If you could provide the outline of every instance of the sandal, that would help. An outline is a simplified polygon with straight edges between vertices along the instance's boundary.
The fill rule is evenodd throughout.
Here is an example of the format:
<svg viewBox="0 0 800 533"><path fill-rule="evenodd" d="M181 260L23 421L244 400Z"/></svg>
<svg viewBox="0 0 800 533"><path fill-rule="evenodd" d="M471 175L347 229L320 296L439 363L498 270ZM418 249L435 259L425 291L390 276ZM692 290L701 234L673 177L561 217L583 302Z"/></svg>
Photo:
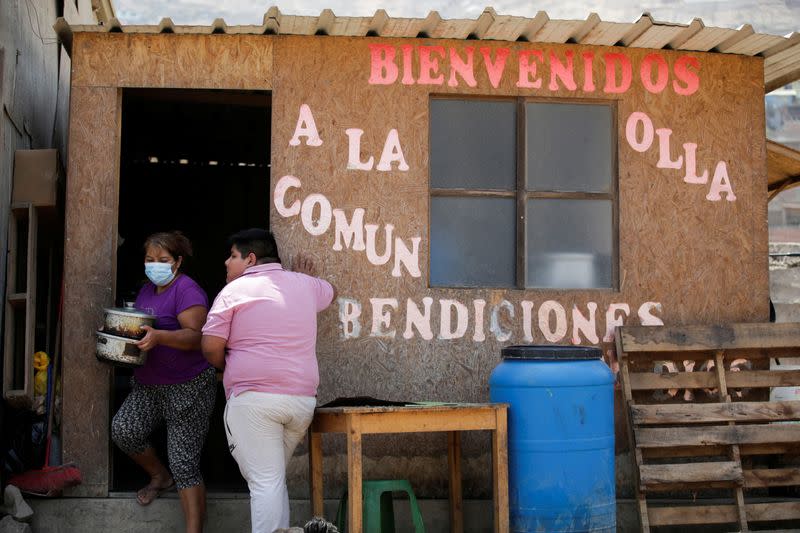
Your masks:
<svg viewBox="0 0 800 533"><path fill-rule="evenodd" d="M175 483L173 479L170 484L164 487L159 487L149 484L138 491L137 490L136 499L138 504L142 506L146 506L164 493L169 491L175 488Z"/></svg>

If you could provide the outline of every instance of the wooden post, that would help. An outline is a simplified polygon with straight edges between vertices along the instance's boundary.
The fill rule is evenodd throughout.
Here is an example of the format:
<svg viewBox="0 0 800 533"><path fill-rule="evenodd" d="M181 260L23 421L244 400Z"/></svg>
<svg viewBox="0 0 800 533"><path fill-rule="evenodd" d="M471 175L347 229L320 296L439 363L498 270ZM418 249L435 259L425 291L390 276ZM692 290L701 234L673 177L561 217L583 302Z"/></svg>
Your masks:
<svg viewBox="0 0 800 533"><path fill-rule="evenodd" d="M309 430L309 465L310 487L312 506L312 514L315 516L324 516L323 503L324 505L323 477L322 434L314 432L313 425Z"/></svg>
<svg viewBox="0 0 800 533"><path fill-rule="evenodd" d="M463 533L463 506L462 489L461 466L461 454L460 433L456 431L448 432L448 455L449 475L450 527L451 533Z"/></svg>
<svg viewBox="0 0 800 533"><path fill-rule="evenodd" d="M496 533L508 533L509 529L508 476L507 407L496 408L496 426L492 434L492 445L494 504L494 529Z"/></svg>
<svg viewBox="0 0 800 533"><path fill-rule="evenodd" d="M362 533L362 450L361 445L362 439L360 414L348 414L346 423L347 435L348 479L348 529L348 533Z"/></svg>

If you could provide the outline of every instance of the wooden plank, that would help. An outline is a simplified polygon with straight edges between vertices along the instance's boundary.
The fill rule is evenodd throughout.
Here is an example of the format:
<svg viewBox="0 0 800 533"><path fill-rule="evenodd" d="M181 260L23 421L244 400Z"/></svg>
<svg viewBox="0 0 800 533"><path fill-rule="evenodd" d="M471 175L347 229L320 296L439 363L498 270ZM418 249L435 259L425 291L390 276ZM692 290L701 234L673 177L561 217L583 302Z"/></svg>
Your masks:
<svg viewBox="0 0 800 533"><path fill-rule="evenodd" d="M792 323L746 323L705 326L626 326L619 328L624 352L656 352L699 351L723 349L764 349L788 348L800 346L800 327Z"/></svg>
<svg viewBox="0 0 800 533"><path fill-rule="evenodd" d="M721 445L707 446L691 446L668 448L649 448L641 450L644 458L649 459L658 459L680 457L690 458L691 457L720 457L724 455L727 448ZM742 456L770 455L800 454L800 442L794 443L744 444L740 446L740 452Z"/></svg>
<svg viewBox="0 0 800 533"><path fill-rule="evenodd" d="M794 501L790 502L776 502L752 504L747 504L747 516L749 521L759 522L766 521L776 521L783 520L800 519L800 501Z"/></svg>
<svg viewBox="0 0 800 533"><path fill-rule="evenodd" d="M463 507L461 465L461 453L460 432L448 432L448 456L449 478L449 505L450 529L451 533L462 533L464 528L463 519Z"/></svg>
<svg viewBox="0 0 800 533"><path fill-rule="evenodd" d="M736 507L732 505L683 505L685 506L662 507L650 507L649 512L651 525L657 526L672 525L698 525L732 523L736 521ZM746 513L748 521L757 522L785 520L800 518L800 502L794 501L792 502L775 502L746 504Z"/></svg>
<svg viewBox="0 0 800 533"><path fill-rule="evenodd" d="M714 388L716 380L711 373L697 372L664 373L646 372L630 373L630 389L638 391L644 390L683 389L699 389ZM736 372L726 371L725 375L730 388L759 388L789 386L800 386L800 370L745 370Z"/></svg>
<svg viewBox="0 0 800 533"><path fill-rule="evenodd" d="M473 410L462 410L449 413L445 412L409 411L405 412L362 414L361 429L363 434L386 433L397 433L478 430L494 430L496 422L495 409L475 409Z"/></svg>
<svg viewBox="0 0 800 533"><path fill-rule="evenodd" d="M347 416L347 451L348 473L347 531L351 533L362 533L363 522L362 511L362 448L361 415L355 414Z"/></svg>
<svg viewBox="0 0 800 533"><path fill-rule="evenodd" d="M508 446L507 423L507 411L505 407L495 410L495 429L492 433L492 459L494 514L494 532L499 533L509 533L509 507L508 484Z"/></svg>
<svg viewBox="0 0 800 533"><path fill-rule="evenodd" d="M621 358L628 357L633 359L637 364L662 361L705 361L714 359L714 349L678 351L660 351L623 353ZM744 359L755 360L769 358L800 357L800 346L772 348L756 348L726 349L726 360Z"/></svg>
<svg viewBox="0 0 800 533"><path fill-rule="evenodd" d="M733 486L742 485L744 479L740 462L726 461L724 462L714 462L644 465L640 466L640 474L641 484L646 490L650 490L658 485L671 485L687 483L709 485L713 483L717 486Z"/></svg>
<svg viewBox="0 0 800 533"><path fill-rule="evenodd" d="M786 467L788 468L758 469L744 470L743 474L744 480L744 484L746 488L758 488L780 486L789 486L800 485L800 467Z"/></svg>
<svg viewBox="0 0 800 533"><path fill-rule="evenodd" d="M698 371L698 372L657 373L653 372L638 372L630 374L630 388L635 391L646 390L681 389L701 389L712 388L716 385L716 380L713 375L707 372Z"/></svg>
<svg viewBox="0 0 800 533"><path fill-rule="evenodd" d="M800 440L800 425L790 424L777 424L773 425L725 426L711 426L676 428L642 428L636 432L637 447L644 448L664 448L678 446L688 446L752 444L790 443Z"/></svg>
<svg viewBox="0 0 800 533"><path fill-rule="evenodd" d="M737 521L737 511L735 505L681 505L683 506L661 507L649 507L648 514L651 526L678 525L701 525L712 524L733 523Z"/></svg>
<svg viewBox="0 0 800 533"><path fill-rule="evenodd" d="M683 404L669 404L635 405L630 407L634 423L638 425L665 424L684 424L738 421L781 421L800 420L800 401L780 401L778 402L737 402L726 404L697 404L693 403Z"/></svg>
<svg viewBox="0 0 800 533"><path fill-rule="evenodd" d="M341 413L326 413L316 410L313 421L310 429L314 432L325 433L345 433L347 430L347 423L346 416Z"/></svg>

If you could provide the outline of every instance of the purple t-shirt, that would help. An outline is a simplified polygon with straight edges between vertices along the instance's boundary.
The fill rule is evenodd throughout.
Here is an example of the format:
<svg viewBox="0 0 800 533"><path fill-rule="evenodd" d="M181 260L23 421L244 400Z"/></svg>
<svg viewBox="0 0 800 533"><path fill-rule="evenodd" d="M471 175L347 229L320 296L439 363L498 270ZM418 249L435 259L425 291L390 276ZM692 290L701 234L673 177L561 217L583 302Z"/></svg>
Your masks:
<svg viewBox="0 0 800 533"><path fill-rule="evenodd" d="M135 303L137 309L156 316L155 329L176 331L181 328L177 316L186 309L198 305L208 309L208 300L205 292L193 279L181 274L163 293L157 294L155 285L148 281L140 290ZM149 351L145 365L135 370L134 375L137 382L146 385L154 385L173 384L185 382L193 378L210 366L200 350L182 350L159 345Z"/></svg>

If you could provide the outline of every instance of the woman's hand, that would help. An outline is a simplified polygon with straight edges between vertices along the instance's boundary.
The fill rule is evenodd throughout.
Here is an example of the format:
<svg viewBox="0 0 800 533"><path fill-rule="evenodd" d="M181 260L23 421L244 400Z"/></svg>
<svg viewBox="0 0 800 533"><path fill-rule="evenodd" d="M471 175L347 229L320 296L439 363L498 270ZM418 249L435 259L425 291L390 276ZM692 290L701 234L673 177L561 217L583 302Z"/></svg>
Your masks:
<svg viewBox="0 0 800 533"><path fill-rule="evenodd" d="M141 328L146 331L145 337L135 343L140 350L147 351L155 347L161 343L160 340L161 331L145 325Z"/></svg>

